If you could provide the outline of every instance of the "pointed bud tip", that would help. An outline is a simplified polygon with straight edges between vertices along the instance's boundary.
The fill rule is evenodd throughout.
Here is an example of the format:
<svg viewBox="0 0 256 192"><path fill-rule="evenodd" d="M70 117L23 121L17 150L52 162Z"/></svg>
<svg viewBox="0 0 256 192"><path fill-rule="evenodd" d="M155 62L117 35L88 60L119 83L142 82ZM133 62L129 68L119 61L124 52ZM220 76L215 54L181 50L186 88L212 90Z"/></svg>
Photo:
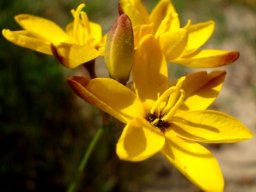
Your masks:
<svg viewBox="0 0 256 192"><path fill-rule="evenodd" d="M118 11L119 15L125 14L124 13L124 12L120 3L119 1L118 6Z"/></svg>

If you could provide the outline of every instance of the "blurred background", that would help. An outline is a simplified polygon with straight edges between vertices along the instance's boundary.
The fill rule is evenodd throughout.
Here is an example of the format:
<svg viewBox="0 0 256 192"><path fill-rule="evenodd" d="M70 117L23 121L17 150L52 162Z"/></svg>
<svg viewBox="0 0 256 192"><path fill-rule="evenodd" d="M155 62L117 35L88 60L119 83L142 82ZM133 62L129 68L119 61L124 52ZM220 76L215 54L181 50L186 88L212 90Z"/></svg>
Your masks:
<svg viewBox="0 0 256 192"><path fill-rule="evenodd" d="M82 74L86 72L82 69L68 70L63 67L52 57L13 45L0 36L0 191L6 192L23 191L65 191L75 175L82 156L95 133L101 124L100 112L77 97L66 84L66 77L73 74ZM255 132L256 122L256 29L256 0L207 0L192 0L172 0L184 26L188 18L196 23L212 19L216 22L216 31L205 47L233 50L239 50L241 54L240 59L233 64L222 69L226 69L228 73L223 90L212 108L226 112L236 117ZM132 163L120 161L115 154L115 145L122 129L115 125L105 130L88 163L78 191L92 192L122 191L127 192L160 192L173 191L196 192L201 191L189 182L160 155L139 163ZM83 2L87 2L86 11L90 19L103 25L104 34L109 29L117 14L117 0L104 1L100 0L44 0L36 1L32 0L8 1L0 1L0 29L7 28L14 30L21 29L14 21L14 16L21 13L28 13L47 18L54 21L63 27L72 20L70 10ZM249 192L256 191L256 139L239 143L209 146L220 162L226 182L226 192ZM171 80L193 70L172 64L170 72ZM102 59L97 59L97 72L99 76L106 75ZM144 0L145 5L150 10L159 0Z"/></svg>

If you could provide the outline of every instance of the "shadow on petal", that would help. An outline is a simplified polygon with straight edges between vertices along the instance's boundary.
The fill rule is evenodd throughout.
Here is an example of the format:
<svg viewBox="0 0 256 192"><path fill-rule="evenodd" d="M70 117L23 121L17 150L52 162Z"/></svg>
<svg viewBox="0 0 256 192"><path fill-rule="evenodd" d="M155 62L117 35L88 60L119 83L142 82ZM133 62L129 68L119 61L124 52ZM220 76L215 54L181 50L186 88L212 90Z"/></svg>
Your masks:
<svg viewBox="0 0 256 192"><path fill-rule="evenodd" d="M137 156L145 151L147 145L147 141L144 133L142 128L137 128L136 131L131 132L127 132L127 134L125 138L124 139L124 148L126 149L128 156L130 156L132 158L136 156Z"/></svg>
<svg viewBox="0 0 256 192"><path fill-rule="evenodd" d="M150 124L142 119L137 118L132 120L129 124L127 124L123 131L117 144L117 155L118 155L120 159L131 161L141 161L146 159L152 156L158 152L162 149L165 143L165 138L162 132L158 129L154 127Z"/></svg>

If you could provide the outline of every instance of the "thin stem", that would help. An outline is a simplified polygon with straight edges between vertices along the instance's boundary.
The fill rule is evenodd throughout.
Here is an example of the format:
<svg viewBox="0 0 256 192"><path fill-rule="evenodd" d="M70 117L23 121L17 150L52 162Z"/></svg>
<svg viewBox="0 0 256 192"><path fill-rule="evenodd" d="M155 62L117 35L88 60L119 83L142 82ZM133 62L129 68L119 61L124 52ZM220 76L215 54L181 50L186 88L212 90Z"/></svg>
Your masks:
<svg viewBox="0 0 256 192"><path fill-rule="evenodd" d="M81 162L79 167L79 171L82 172L87 163L90 156L96 144L103 132L103 128L99 128L96 133L87 150Z"/></svg>
<svg viewBox="0 0 256 192"><path fill-rule="evenodd" d="M74 192L79 185L82 178L83 171L93 150L96 145L96 144L101 136L103 132L103 128L99 128L96 133L93 139L89 145L81 161L76 175L74 180L69 186L67 192Z"/></svg>

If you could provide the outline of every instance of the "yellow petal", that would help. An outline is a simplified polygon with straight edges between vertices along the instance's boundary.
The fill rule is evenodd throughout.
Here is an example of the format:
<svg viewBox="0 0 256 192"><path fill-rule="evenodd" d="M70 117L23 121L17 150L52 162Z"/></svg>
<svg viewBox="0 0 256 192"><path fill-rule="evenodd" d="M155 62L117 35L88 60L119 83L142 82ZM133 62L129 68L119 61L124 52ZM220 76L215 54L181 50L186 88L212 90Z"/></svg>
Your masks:
<svg viewBox="0 0 256 192"><path fill-rule="evenodd" d="M73 36L73 22L71 22L67 24L65 28L65 31L68 36L71 37Z"/></svg>
<svg viewBox="0 0 256 192"><path fill-rule="evenodd" d="M15 17L15 19L21 27L30 32L34 33L43 38L46 40L50 41L52 43L57 43L69 40L67 35L58 25L51 21L43 18L27 14L20 14Z"/></svg>
<svg viewBox="0 0 256 192"><path fill-rule="evenodd" d="M100 53L95 49L93 48L91 48L87 45L75 45L66 43L62 43L57 45L52 45L52 51L53 53L59 61L67 67L70 68L74 68L89 61L94 59L99 56Z"/></svg>
<svg viewBox="0 0 256 192"><path fill-rule="evenodd" d="M219 166L217 161L211 153L207 149L200 145L196 143L184 140L178 137L173 134L170 134L162 151L163 153L170 162L183 174L192 182L199 187L204 191L215 192L222 192L224 188L224 180Z"/></svg>
<svg viewBox="0 0 256 192"><path fill-rule="evenodd" d="M108 78L96 78L90 81L84 77L71 77L67 80L72 89L82 98L88 102L96 106L102 110L123 122L128 123L132 119L136 117L144 117L144 110L142 105L136 97L136 95L129 89L123 85L112 79Z"/></svg>
<svg viewBox="0 0 256 192"><path fill-rule="evenodd" d="M18 31L11 31L7 29L3 29L2 32L3 36L9 41L19 46L31 49L42 53L52 55L51 47L49 42L41 38L37 37L36 36L36 35L24 30Z"/></svg>
<svg viewBox="0 0 256 192"><path fill-rule="evenodd" d="M99 43L96 47L102 57L103 56L105 55L105 45L107 37L107 34L105 34L102 38L100 43L99 41Z"/></svg>
<svg viewBox="0 0 256 192"><path fill-rule="evenodd" d="M188 41L185 54L192 53L206 43L211 36L214 30L215 25L214 21L206 21L208 22L204 22L187 26L186 29L188 32Z"/></svg>
<svg viewBox="0 0 256 192"><path fill-rule="evenodd" d="M144 25L140 25L136 26L133 28L134 34L134 42L135 50L139 45L140 47L140 45L149 34L153 34L153 24L146 24Z"/></svg>
<svg viewBox="0 0 256 192"><path fill-rule="evenodd" d="M173 28L178 29L180 26L178 15L170 0L162 0L158 2L158 3L152 11L150 15L150 20L153 24L154 22L154 31L156 32L159 27L159 26L163 27L163 25L161 26L162 21L163 22L165 23L168 30L171 28L169 28L172 24L173 26ZM168 28L167 26L168 24Z"/></svg>
<svg viewBox="0 0 256 192"><path fill-rule="evenodd" d="M157 40L150 34L144 41L137 49L135 53L135 59L132 70L132 74L135 86L135 88L140 99L144 102L157 100L159 94L163 93L167 89L168 83L167 64L161 51Z"/></svg>
<svg viewBox="0 0 256 192"><path fill-rule="evenodd" d="M159 40L160 44L162 50L165 55L166 59L169 61L180 56L183 53L184 49L186 46L188 38L187 31L183 29L180 29L172 32L168 32L161 35L160 36Z"/></svg>
<svg viewBox="0 0 256 192"><path fill-rule="evenodd" d="M149 23L149 15L146 9L141 2L141 0L120 0L119 3L119 4L121 11L122 12L128 15L130 18L134 27L138 25L145 24Z"/></svg>
<svg viewBox="0 0 256 192"><path fill-rule="evenodd" d="M160 151L164 145L165 141L165 138L163 134L159 129L154 127L149 123L146 121L142 119L134 119L126 125L120 137L116 147L116 151L119 158L123 160L134 161L141 161L146 159L150 157Z"/></svg>
<svg viewBox="0 0 256 192"><path fill-rule="evenodd" d="M157 38L162 34L168 32L174 31L179 29L180 28L180 24L179 20L178 15L175 10L171 3L167 3L167 6L164 17L161 22L155 29L155 35Z"/></svg>
<svg viewBox="0 0 256 192"><path fill-rule="evenodd" d="M208 72L201 72L193 73L189 75L187 75L185 80L183 83L182 88L185 92L185 97L184 104L181 108L181 109L186 110L203 110L207 108L214 102L220 91L222 87L224 79L225 79L226 72L222 71L214 71L208 74L206 73Z"/></svg>
<svg viewBox="0 0 256 192"><path fill-rule="evenodd" d="M90 34L92 45L92 47L98 46L101 43L102 39L102 30L101 25L97 24L99 23L90 22Z"/></svg>
<svg viewBox="0 0 256 192"><path fill-rule="evenodd" d="M192 67L205 68L217 67L229 64L234 62L239 56L239 52L235 51L214 50L211 49L207 49L205 50L197 51L192 54L175 59L172 62L179 64L182 64L188 67Z"/></svg>
<svg viewBox="0 0 256 192"><path fill-rule="evenodd" d="M236 142L252 138L252 134L250 130L245 127L240 121L224 113L216 111L208 110L203 111L188 111L184 112L176 113L172 123L174 127L173 130L178 133L182 137L192 140L205 143L229 143Z"/></svg>

